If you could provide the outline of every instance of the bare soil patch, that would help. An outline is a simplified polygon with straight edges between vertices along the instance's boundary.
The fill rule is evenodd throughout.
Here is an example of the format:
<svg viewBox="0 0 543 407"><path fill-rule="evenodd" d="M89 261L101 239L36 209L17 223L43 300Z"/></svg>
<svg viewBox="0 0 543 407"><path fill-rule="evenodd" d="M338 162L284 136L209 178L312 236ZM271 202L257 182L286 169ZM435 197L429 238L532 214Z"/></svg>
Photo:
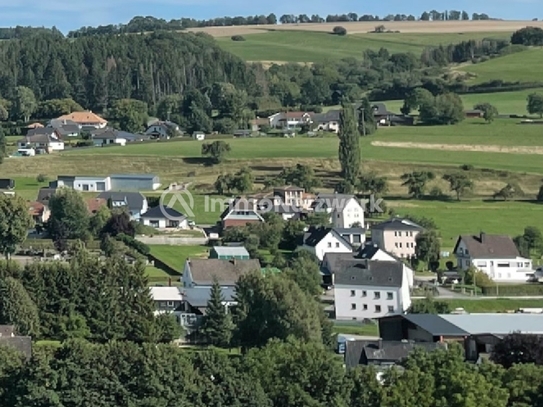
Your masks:
<svg viewBox="0 0 543 407"><path fill-rule="evenodd" d="M420 149L454 151L481 152L500 153L528 154L543 155L543 147L535 146L510 146L488 145L476 145L454 144L437 144L423 143L401 142L387 142L375 141L370 144L377 147L390 147L397 148Z"/></svg>
<svg viewBox="0 0 543 407"><path fill-rule="evenodd" d="M384 25L388 30L397 31L404 33L458 33L481 32L512 32L527 26L534 26L543 28L543 21L490 21L411 21L397 22L393 21L387 22L344 22L273 25L213 27L192 28L187 30L194 32L204 32L216 37L226 37L234 35L244 35L260 33L267 31L274 30L278 31L284 30L331 32L335 26L341 25L345 27L349 34L356 34L367 33L374 30L377 25ZM385 36L388 34L375 34Z"/></svg>

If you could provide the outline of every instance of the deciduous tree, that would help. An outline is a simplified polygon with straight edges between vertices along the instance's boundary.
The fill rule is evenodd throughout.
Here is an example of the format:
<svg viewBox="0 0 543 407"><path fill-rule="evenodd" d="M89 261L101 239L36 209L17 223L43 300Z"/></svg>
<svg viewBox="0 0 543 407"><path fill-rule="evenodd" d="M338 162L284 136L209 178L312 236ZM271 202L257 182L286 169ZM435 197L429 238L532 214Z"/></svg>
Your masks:
<svg viewBox="0 0 543 407"><path fill-rule="evenodd" d="M13 116L21 119L27 122L31 119L30 118L37 108L37 102L34 93L30 88L22 86L18 86L15 90L15 96L12 104Z"/></svg>
<svg viewBox="0 0 543 407"><path fill-rule="evenodd" d="M527 96L527 109L528 113L533 114L537 114L540 118L543 117L543 95L537 93L533 93Z"/></svg>
<svg viewBox="0 0 543 407"><path fill-rule="evenodd" d="M416 240L415 255L418 260L424 261L428 263L440 260L440 240L438 235L435 230L427 230L422 232L417 235Z"/></svg>
<svg viewBox="0 0 543 407"><path fill-rule="evenodd" d="M465 173L448 173L443 176L443 179L449 183L449 187L451 191L456 193L457 199L459 201L461 196L465 194L465 192L472 189L474 184Z"/></svg>
<svg viewBox="0 0 543 407"><path fill-rule="evenodd" d="M89 215L87 206L83 199L82 195L78 191L67 188L62 188L57 190L55 194L49 199L49 206L51 213L49 220L47 224L47 229L52 239L58 241L68 239L80 239L88 231L89 225Z"/></svg>
<svg viewBox="0 0 543 407"><path fill-rule="evenodd" d="M30 227L34 224L26 203L20 196L10 196L1 194L0 197L0 253L8 259L16 250L17 246L25 241Z"/></svg>
<svg viewBox="0 0 543 407"><path fill-rule="evenodd" d="M230 145L222 140L218 140L211 143L206 143L202 145L201 153L205 156L209 156L213 164L218 164L224 161L226 156L231 150Z"/></svg>
<svg viewBox="0 0 543 407"><path fill-rule="evenodd" d="M481 103L474 106L474 110L479 110L483 112L483 117L487 123L491 123L495 118L498 114L498 112L497 108L489 103Z"/></svg>
<svg viewBox="0 0 543 407"><path fill-rule="evenodd" d="M427 183L435 178L435 174L431 172L425 171L416 171L404 174L401 176L402 182L403 180L402 186L407 186L409 194L416 198L420 199L424 194L426 190Z"/></svg>

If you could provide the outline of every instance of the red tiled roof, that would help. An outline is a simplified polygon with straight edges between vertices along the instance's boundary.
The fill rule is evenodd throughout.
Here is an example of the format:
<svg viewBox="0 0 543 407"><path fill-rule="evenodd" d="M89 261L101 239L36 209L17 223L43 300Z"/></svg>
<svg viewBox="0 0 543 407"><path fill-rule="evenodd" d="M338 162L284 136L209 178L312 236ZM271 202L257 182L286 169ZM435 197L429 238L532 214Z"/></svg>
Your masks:
<svg viewBox="0 0 543 407"><path fill-rule="evenodd" d="M87 207L90 213L96 213L102 206L106 206L107 204L107 200L102 198L91 198L86 200Z"/></svg>

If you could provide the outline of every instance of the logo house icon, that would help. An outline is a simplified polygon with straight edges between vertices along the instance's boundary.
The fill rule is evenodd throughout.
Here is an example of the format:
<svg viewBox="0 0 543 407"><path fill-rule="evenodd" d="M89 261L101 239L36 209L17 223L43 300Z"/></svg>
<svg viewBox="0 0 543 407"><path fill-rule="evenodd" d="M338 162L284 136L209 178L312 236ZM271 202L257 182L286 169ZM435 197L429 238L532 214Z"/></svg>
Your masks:
<svg viewBox="0 0 543 407"><path fill-rule="evenodd" d="M164 191L161 195L159 205L162 215L166 218L173 221L179 221L183 220L183 217L175 216L173 214L169 209L174 208L177 202L180 210L186 217L193 218L194 216L194 197L187 189L182 191Z"/></svg>

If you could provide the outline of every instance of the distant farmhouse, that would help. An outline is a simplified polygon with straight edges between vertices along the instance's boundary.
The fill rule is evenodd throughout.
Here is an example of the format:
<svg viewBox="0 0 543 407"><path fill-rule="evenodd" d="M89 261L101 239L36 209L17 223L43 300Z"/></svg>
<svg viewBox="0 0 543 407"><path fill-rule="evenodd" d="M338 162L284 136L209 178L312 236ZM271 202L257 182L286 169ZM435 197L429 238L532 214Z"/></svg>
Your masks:
<svg viewBox="0 0 543 407"><path fill-rule="evenodd" d="M64 121L69 121L74 123L79 126L83 129L96 129L105 128L108 122L104 119L91 111L86 111L82 112L74 112L59 117L55 120Z"/></svg>

